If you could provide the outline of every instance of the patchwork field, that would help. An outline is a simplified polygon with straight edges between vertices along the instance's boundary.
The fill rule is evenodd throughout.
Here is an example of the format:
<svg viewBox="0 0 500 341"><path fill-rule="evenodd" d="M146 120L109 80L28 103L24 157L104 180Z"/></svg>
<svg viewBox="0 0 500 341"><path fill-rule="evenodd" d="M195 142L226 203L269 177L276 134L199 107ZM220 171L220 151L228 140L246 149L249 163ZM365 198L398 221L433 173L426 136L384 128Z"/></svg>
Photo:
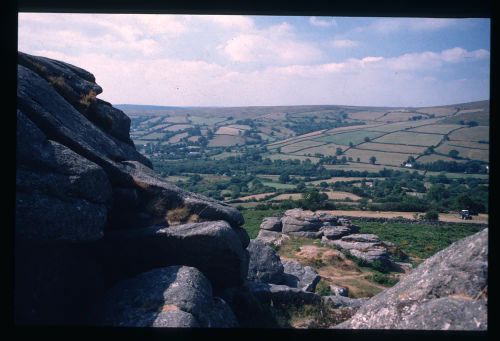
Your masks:
<svg viewBox="0 0 500 341"><path fill-rule="evenodd" d="M409 156L415 156L415 154L394 153L390 152L382 152L352 148L345 152L346 157L350 157L354 160L360 159L360 162L369 163L372 156L376 157L376 163L383 165L399 166L407 160Z"/></svg>
<svg viewBox="0 0 500 341"><path fill-rule="evenodd" d="M462 160L454 159L448 156L436 154L432 154L428 155L425 155L418 158L417 161L420 163L429 163L439 161L439 160L449 162L453 161L456 162L465 162Z"/></svg>
<svg viewBox="0 0 500 341"><path fill-rule="evenodd" d="M459 157L478 160L488 162L489 158L489 151L482 149L475 149L455 146L448 144L450 143L446 143L436 148L436 152L447 154L452 150L455 150L459 152Z"/></svg>
<svg viewBox="0 0 500 341"><path fill-rule="evenodd" d="M240 136L224 135L217 135L209 142L208 146L211 147L223 147L239 145L243 145L245 144L245 140L244 138Z"/></svg>
<svg viewBox="0 0 500 341"><path fill-rule="evenodd" d="M361 149L381 151L388 152L394 152L412 154L421 154L428 148L424 147L414 146L409 146L400 144L398 145L392 144L388 144L372 142L364 143L357 146L356 145L356 149Z"/></svg>
<svg viewBox="0 0 500 341"><path fill-rule="evenodd" d="M450 140L471 141L479 141L481 140L485 141L489 141L489 127L483 126L475 126L477 127L463 128L455 131L450 134L449 137Z"/></svg>
<svg viewBox="0 0 500 341"><path fill-rule="evenodd" d="M442 124L438 125L428 125L415 128L409 130L409 131L416 132L430 133L443 134L447 134L451 131L455 130L462 127L461 125L453 124Z"/></svg>
<svg viewBox="0 0 500 341"><path fill-rule="evenodd" d="M402 164L412 155L419 162L427 163L437 160L456 161L446 155L455 148L463 158L484 162L489 161L489 101L483 101L436 107L414 108L396 108L341 106L309 106L194 108L179 108L169 109L126 111L131 117L131 137L141 152L148 156L162 157L166 162L183 158L223 160L231 156L244 156L258 150L261 159L310 161L327 169L362 171L379 171L385 169L403 169ZM371 156L376 158L376 165L368 163ZM164 156L161 150L166 147L170 148ZM428 150L428 146L435 146L435 152ZM337 156L337 160L324 157ZM346 159L347 164L337 164ZM343 152L337 155L337 148Z"/></svg>
<svg viewBox="0 0 500 341"><path fill-rule="evenodd" d="M332 135L325 135L314 139L314 141L322 142L333 143L341 145L349 146L350 143L355 144L355 145L363 142L366 137L373 139L383 135L383 133L364 130L357 130L355 131L345 132Z"/></svg>
<svg viewBox="0 0 500 341"><path fill-rule="evenodd" d="M361 111L359 112L351 113L350 112L349 117L353 119L365 121L374 121L378 118L385 114L383 113L385 112L369 111Z"/></svg>
<svg viewBox="0 0 500 341"><path fill-rule="evenodd" d="M407 132L394 132L374 140L374 142L381 143L391 143L401 145L406 145L429 146L434 146L438 144L442 140L443 136L441 135L430 134Z"/></svg>
<svg viewBox="0 0 500 341"><path fill-rule="evenodd" d="M314 147L303 149L294 153L296 155L306 155L311 154L309 155L321 154L325 156L331 156L336 155L336 151L338 147L344 151L348 148L347 146L330 143L331 144L325 144L315 147Z"/></svg>
<svg viewBox="0 0 500 341"><path fill-rule="evenodd" d="M189 136L188 133L184 132L184 133L177 134L171 137L168 142L173 143L178 143L181 139Z"/></svg>
<svg viewBox="0 0 500 341"><path fill-rule="evenodd" d="M480 143L472 141L462 141L455 140L447 142L450 146L451 145L462 147L480 149L489 150L489 144L487 143Z"/></svg>
<svg viewBox="0 0 500 341"><path fill-rule="evenodd" d="M430 107L426 108L421 108L417 109L417 112L419 112L427 114L432 114L436 116L436 117L449 116L455 113L457 110L453 108L445 107Z"/></svg>
<svg viewBox="0 0 500 341"><path fill-rule="evenodd" d="M281 152L286 153L293 153L300 150L306 149L310 147L314 147L323 145L326 143L312 140L305 140L282 146L281 148Z"/></svg>
<svg viewBox="0 0 500 341"><path fill-rule="evenodd" d="M305 156L300 155L280 154L268 154L263 156L263 157L268 158L272 160L299 160L304 161L308 159L313 163L317 163L319 162L319 158L315 157Z"/></svg>
<svg viewBox="0 0 500 341"><path fill-rule="evenodd" d="M172 125L164 129L166 131L179 131L185 129L193 127L191 126L193 125L185 124L175 124L177 125Z"/></svg>
<svg viewBox="0 0 500 341"><path fill-rule="evenodd" d="M377 121L386 122L392 122L390 123L396 122L407 121L413 116L415 116L415 113L405 112L390 112L378 118Z"/></svg>

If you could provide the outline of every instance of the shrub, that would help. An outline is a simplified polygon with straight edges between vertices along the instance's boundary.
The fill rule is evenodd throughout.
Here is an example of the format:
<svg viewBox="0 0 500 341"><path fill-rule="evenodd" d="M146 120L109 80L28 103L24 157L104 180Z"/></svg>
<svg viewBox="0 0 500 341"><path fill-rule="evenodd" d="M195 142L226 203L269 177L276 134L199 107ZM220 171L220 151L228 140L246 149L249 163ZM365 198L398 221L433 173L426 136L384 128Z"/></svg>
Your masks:
<svg viewBox="0 0 500 341"><path fill-rule="evenodd" d="M316 293L321 296L328 296L332 295L332 292L330 286L322 279L321 279L318 284L316 288Z"/></svg>
<svg viewBox="0 0 500 341"><path fill-rule="evenodd" d="M368 277L369 280L382 285L391 286L395 285L398 281L398 279L388 275L381 273L374 273Z"/></svg>
<svg viewBox="0 0 500 341"><path fill-rule="evenodd" d="M435 221L439 220L439 215L438 211L437 211L433 209L426 211L424 217L427 220Z"/></svg>

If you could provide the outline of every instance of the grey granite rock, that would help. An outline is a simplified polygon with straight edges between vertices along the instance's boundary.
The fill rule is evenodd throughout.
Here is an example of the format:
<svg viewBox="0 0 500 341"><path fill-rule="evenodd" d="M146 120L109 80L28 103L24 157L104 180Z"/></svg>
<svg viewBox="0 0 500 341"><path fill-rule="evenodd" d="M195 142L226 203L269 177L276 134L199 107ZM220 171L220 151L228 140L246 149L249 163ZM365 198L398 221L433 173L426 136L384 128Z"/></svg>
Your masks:
<svg viewBox="0 0 500 341"><path fill-rule="evenodd" d="M155 269L119 283L107 292L103 305L101 321L102 325L132 327L211 327L220 328L237 327L238 324L234 315L231 310L222 299L213 297L210 283L201 272L194 268L183 266L173 266L164 268Z"/></svg>
<svg viewBox="0 0 500 341"><path fill-rule="evenodd" d="M306 291L311 292L315 292L316 287L319 282L321 278L318 274L312 267L308 266L302 266L299 262L292 260L283 260L282 262L284 269L285 274L284 275L285 280L284 284L296 288Z"/></svg>
<svg viewBox="0 0 500 341"><path fill-rule="evenodd" d="M284 269L279 256L274 249L257 239L251 240L247 249L249 253L248 279L252 281L280 284L284 281Z"/></svg>

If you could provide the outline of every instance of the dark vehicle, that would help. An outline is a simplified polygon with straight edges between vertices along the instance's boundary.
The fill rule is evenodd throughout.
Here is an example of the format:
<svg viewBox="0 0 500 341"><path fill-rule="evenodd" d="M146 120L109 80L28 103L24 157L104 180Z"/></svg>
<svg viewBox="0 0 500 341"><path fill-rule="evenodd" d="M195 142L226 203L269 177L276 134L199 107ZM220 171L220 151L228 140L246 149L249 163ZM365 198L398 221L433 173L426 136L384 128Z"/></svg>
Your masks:
<svg viewBox="0 0 500 341"><path fill-rule="evenodd" d="M461 210L460 215L462 220L471 220L472 218L472 216L470 212L468 211L470 210Z"/></svg>

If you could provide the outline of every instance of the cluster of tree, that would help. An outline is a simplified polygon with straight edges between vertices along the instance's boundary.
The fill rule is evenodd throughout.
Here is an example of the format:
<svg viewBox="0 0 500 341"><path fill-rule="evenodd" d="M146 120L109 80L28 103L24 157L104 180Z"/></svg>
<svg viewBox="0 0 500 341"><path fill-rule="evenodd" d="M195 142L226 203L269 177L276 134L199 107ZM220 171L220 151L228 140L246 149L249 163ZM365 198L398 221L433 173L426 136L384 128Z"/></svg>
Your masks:
<svg viewBox="0 0 500 341"><path fill-rule="evenodd" d="M420 169L430 171L435 171L442 172L440 171L453 172L465 173L476 174L483 174L487 173L486 163L476 160L472 160L464 162L448 161L439 160L434 162L428 163L421 163L417 162L413 164L413 168Z"/></svg>

